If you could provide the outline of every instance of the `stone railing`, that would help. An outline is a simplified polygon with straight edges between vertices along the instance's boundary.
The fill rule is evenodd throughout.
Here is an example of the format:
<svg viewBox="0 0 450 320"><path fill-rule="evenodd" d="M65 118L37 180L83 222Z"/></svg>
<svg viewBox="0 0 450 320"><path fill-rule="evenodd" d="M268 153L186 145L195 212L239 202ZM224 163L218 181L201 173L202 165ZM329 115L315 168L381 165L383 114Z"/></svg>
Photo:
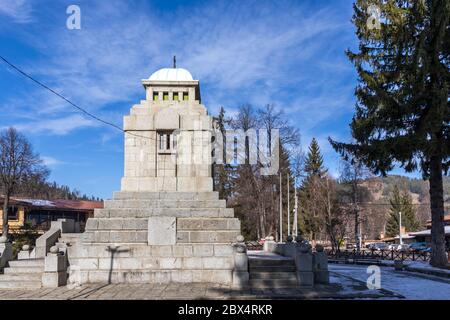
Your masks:
<svg viewBox="0 0 450 320"><path fill-rule="evenodd" d="M300 286L313 286L315 283L320 284L329 284L328 260L325 252L323 246L317 244L313 252L311 245L305 242L301 237L297 237L296 241L294 242L292 237L288 236L288 242L280 243L275 242L273 237L268 237L264 244L263 250L269 252L292 258L294 259L296 267L297 279Z"/></svg>
<svg viewBox="0 0 450 320"><path fill-rule="evenodd" d="M41 258L45 258L51 247L55 245L62 233L72 233L77 231L77 225L74 220L70 219L59 219L56 221L52 221L51 224L50 229L37 239L35 248L31 252L31 246L25 245L19 253L18 258L20 260L24 259Z"/></svg>
<svg viewBox="0 0 450 320"><path fill-rule="evenodd" d="M13 255L12 244L8 242L7 238L2 236L1 238L0 236L0 270L2 270L6 265L9 260L11 260Z"/></svg>

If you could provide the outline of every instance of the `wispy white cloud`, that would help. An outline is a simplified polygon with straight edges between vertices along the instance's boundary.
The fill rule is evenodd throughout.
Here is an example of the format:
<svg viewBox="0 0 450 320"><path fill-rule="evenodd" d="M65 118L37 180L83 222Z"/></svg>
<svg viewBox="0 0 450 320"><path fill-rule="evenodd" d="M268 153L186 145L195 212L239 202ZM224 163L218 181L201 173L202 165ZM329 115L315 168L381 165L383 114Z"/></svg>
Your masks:
<svg viewBox="0 0 450 320"><path fill-rule="evenodd" d="M32 10L31 1L25 0L0 0L0 15L4 15L12 18L15 22L20 23L27 23L32 21L32 14L31 16Z"/></svg>
<svg viewBox="0 0 450 320"><path fill-rule="evenodd" d="M43 164L49 167L53 168L60 165L64 164L66 162L57 159L53 157L49 156L41 156L41 158L43 162Z"/></svg>
<svg viewBox="0 0 450 320"><path fill-rule="evenodd" d="M35 133L61 135L65 135L75 130L80 128L91 127L98 127L99 123L93 120L87 119L79 115L71 115L65 117L50 119L39 120L35 120L31 122L23 123L16 124L15 127L19 130L29 133Z"/></svg>
<svg viewBox="0 0 450 320"><path fill-rule="evenodd" d="M59 29L50 36L51 43L55 43L49 62L37 66L34 71L53 80L67 95L75 97L90 108L99 109L107 103L125 101L143 92L139 84L140 79L148 76L158 68L168 66L173 53L177 53L180 66L187 67L198 78L209 85L212 91L207 95L217 99L230 96L229 90L248 90L254 92L250 96L256 98L264 92L268 95L279 87L302 81L304 76L292 66L309 58L319 49L317 39L320 35L335 34L342 26L336 19L335 10L325 8L311 15L296 3L278 4L268 4L256 14L250 4L239 2L220 2L190 10L186 8L171 13L170 21L165 15L157 16L151 9L147 11L117 1L101 2L89 5L81 3L83 26L81 30ZM178 23L167 23L174 20Z"/></svg>

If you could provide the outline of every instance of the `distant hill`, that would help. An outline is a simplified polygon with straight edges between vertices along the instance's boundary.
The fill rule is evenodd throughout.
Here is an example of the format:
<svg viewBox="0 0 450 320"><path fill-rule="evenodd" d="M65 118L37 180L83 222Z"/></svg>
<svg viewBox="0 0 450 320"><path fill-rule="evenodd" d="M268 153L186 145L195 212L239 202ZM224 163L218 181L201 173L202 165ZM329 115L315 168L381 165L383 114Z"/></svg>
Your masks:
<svg viewBox="0 0 450 320"><path fill-rule="evenodd" d="M389 201L395 185L397 185L401 191L408 191L412 197L416 210L417 217L421 223L423 228L425 227L425 222L431 218L430 209L429 185L428 181L397 175L391 175L384 177L375 177L365 180L361 185L365 187L369 193L368 200L361 204L362 211L362 230L370 240L377 238L384 229L389 213L390 206ZM450 215L450 177L446 176L444 179L444 197L446 213Z"/></svg>

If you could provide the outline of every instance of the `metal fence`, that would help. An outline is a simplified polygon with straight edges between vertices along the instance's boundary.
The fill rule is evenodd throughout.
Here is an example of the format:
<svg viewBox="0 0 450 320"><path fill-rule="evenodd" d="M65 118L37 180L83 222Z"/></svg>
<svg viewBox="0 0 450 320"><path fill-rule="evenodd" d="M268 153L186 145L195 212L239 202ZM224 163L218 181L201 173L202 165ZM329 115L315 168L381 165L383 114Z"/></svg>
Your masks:
<svg viewBox="0 0 450 320"><path fill-rule="evenodd" d="M429 261L431 256L429 252L411 251L385 250L362 250L358 252L355 248L352 250L326 250L329 259L342 260L386 260L419 261Z"/></svg>
<svg viewBox="0 0 450 320"><path fill-rule="evenodd" d="M263 245L257 241L247 241L246 244L247 250L258 251L264 250L263 249Z"/></svg>

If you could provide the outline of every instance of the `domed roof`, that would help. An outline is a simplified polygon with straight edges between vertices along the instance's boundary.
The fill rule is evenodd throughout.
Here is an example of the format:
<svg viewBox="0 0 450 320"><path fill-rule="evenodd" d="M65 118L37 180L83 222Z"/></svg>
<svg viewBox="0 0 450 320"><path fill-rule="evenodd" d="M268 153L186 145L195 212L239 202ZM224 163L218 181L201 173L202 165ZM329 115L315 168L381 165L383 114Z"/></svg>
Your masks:
<svg viewBox="0 0 450 320"><path fill-rule="evenodd" d="M193 78L191 74L188 70L181 68L162 68L151 75L149 79L151 81L193 81Z"/></svg>

